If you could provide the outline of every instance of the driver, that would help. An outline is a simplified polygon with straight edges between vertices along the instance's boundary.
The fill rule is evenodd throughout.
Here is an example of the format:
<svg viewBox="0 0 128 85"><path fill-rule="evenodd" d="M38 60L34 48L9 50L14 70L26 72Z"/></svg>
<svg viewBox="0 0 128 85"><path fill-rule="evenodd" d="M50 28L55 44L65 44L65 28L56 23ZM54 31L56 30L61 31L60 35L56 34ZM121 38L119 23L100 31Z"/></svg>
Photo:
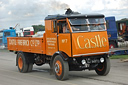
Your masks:
<svg viewBox="0 0 128 85"><path fill-rule="evenodd" d="M61 26L63 26L63 33L69 33L70 32L68 26L67 28L67 24L65 23Z"/></svg>

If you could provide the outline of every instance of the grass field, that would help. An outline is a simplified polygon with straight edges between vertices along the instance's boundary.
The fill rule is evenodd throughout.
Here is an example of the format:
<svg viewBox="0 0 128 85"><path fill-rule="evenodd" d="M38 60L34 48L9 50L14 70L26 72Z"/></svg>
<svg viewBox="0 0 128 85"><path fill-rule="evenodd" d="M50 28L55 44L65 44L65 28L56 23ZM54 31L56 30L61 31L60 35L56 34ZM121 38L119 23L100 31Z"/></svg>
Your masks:
<svg viewBox="0 0 128 85"><path fill-rule="evenodd" d="M113 55L109 58L114 59L128 59L128 55Z"/></svg>

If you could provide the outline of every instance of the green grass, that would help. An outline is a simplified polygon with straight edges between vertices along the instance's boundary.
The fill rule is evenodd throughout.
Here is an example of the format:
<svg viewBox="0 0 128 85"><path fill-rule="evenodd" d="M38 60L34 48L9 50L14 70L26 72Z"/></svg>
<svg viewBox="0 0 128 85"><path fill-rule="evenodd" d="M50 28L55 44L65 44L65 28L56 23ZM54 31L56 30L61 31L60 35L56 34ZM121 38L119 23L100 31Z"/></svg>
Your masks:
<svg viewBox="0 0 128 85"><path fill-rule="evenodd" d="M114 59L128 59L128 55L113 55L109 58Z"/></svg>

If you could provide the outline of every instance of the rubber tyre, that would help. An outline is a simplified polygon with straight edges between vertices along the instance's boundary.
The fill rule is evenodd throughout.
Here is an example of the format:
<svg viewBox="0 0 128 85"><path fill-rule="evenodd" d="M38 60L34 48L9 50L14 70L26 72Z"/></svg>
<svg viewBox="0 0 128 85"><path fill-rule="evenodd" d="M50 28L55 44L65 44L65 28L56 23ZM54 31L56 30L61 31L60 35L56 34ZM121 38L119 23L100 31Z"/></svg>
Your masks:
<svg viewBox="0 0 128 85"><path fill-rule="evenodd" d="M64 80L68 79L69 67L68 62L63 60L60 55L58 55L54 58L53 65L53 70L57 79L60 80ZM62 66L61 67L59 70L59 72L61 68L61 72L58 74L55 70L57 62L60 62L58 63Z"/></svg>
<svg viewBox="0 0 128 85"><path fill-rule="evenodd" d="M28 72L28 65L25 58L24 53L20 52L20 54L19 52L17 56L18 68L19 72L25 73Z"/></svg>
<svg viewBox="0 0 128 85"><path fill-rule="evenodd" d="M28 65L28 72L31 72L33 68L33 64L31 63L29 64Z"/></svg>
<svg viewBox="0 0 128 85"><path fill-rule="evenodd" d="M104 57L105 60L104 63L99 63L95 70L98 75L106 76L109 72L110 70L110 61L109 57Z"/></svg>

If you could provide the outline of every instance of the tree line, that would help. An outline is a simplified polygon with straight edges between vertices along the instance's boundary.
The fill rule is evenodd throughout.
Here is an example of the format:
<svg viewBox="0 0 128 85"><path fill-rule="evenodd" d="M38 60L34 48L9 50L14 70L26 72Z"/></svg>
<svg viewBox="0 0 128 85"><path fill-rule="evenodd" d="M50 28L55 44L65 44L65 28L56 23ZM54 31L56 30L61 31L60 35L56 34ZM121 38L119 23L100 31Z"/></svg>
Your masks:
<svg viewBox="0 0 128 85"><path fill-rule="evenodd" d="M34 33L37 33L39 31L45 31L45 26L41 25L32 25L32 26L34 29Z"/></svg>

